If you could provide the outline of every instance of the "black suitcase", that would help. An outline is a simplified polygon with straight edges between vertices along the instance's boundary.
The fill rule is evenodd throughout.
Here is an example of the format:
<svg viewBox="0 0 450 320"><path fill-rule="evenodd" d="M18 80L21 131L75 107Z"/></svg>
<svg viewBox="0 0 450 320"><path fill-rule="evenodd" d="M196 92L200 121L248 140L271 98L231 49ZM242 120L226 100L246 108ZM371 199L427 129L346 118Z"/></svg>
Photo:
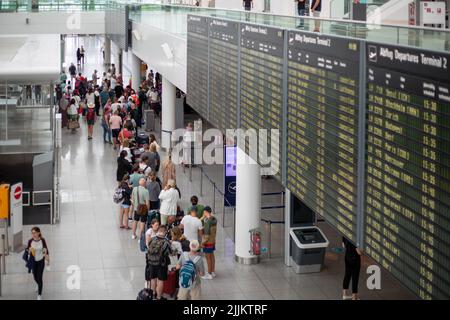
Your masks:
<svg viewBox="0 0 450 320"><path fill-rule="evenodd" d="M153 298L153 292L152 290L148 288L144 288L139 292L136 300L147 301L151 301Z"/></svg>
<svg viewBox="0 0 450 320"><path fill-rule="evenodd" d="M139 132L136 138L136 142L138 146L138 147L142 147L145 144L149 144L149 134L148 134L144 132Z"/></svg>

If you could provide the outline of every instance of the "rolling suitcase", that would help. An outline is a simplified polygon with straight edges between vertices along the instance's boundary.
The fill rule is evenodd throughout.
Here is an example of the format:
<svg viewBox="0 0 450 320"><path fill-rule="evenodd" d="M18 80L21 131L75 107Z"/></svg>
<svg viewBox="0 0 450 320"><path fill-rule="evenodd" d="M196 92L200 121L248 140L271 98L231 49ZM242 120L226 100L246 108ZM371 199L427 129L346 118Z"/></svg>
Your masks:
<svg viewBox="0 0 450 320"><path fill-rule="evenodd" d="M149 136L148 134L144 132L139 132L136 138L136 142L139 148L143 146L145 144L149 144Z"/></svg>
<svg viewBox="0 0 450 320"><path fill-rule="evenodd" d="M167 294L171 297L174 297L177 290L178 277L177 276L177 271L173 270L169 270L171 271L168 271L168 277L166 281L164 281L163 293Z"/></svg>

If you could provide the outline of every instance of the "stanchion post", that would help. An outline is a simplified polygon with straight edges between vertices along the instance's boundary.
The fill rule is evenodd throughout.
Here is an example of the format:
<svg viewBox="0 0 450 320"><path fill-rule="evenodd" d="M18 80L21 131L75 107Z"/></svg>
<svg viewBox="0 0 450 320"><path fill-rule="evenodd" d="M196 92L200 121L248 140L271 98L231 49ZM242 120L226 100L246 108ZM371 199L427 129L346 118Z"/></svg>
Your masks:
<svg viewBox="0 0 450 320"><path fill-rule="evenodd" d="M189 182L192 182L192 166L194 165L190 164L189 173Z"/></svg>
<svg viewBox="0 0 450 320"><path fill-rule="evenodd" d="M214 182L213 183L213 209L215 213L216 209L216 205L215 207L216 197L216 186Z"/></svg>
<svg viewBox="0 0 450 320"><path fill-rule="evenodd" d="M271 236L272 229L271 225L272 225L271 221L268 222L269 226L268 241L268 258L271 259L271 245L272 247Z"/></svg>
<svg viewBox="0 0 450 320"><path fill-rule="evenodd" d="M5 238L5 234L2 234L2 258L3 256L2 263L2 274L6 274L6 247Z"/></svg>
<svg viewBox="0 0 450 320"><path fill-rule="evenodd" d="M202 195L203 187L202 183L203 185L203 175L202 170L203 170L201 166L199 167L200 171L200 185L199 190L200 188L199 193L201 197Z"/></svg>

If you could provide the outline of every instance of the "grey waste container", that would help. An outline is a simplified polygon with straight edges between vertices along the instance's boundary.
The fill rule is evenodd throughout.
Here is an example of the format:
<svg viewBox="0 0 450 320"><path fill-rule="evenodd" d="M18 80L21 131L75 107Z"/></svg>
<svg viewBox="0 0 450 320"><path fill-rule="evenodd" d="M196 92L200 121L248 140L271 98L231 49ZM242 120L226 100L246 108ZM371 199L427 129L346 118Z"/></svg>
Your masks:
<svg viewBox="0 0 450 320"><path fill-rule="evenodd" d="M290 229L291 253L291 261L296 273L307 273L320 272L323 266L326 249L329 245L329 241L319 228L312 226L306 227L295 227Z"/></svg>

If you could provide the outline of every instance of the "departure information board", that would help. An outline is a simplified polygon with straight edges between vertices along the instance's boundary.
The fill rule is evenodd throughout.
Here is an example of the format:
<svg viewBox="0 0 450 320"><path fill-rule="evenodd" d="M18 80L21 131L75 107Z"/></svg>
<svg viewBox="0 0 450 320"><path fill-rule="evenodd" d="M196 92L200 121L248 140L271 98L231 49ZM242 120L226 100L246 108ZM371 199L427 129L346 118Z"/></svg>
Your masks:
<svg viewBox="0 0 450 320"><path fill-rule="evenodd" d="M186 102L190 106L203 116L207 118L208 112L208 30L208 19L205 17L194 16L188 15L187 34L187 93L188 91Z"/></svg>
<svg viewBox="0 0 450 320"><path fill-rule="evenodd" d="M431 52L371 43L367 43L367 134L365 244L366 252L419 296L424 299L450 299L450 293L450 56Z"/></svg>
<svg viewBox="0 0 450 320"><path fill-rule="evenodd" d="M267 136L267 150L266 143L258 145L258 159L254 159L264 167L270 167L274 169L277 176L281 175L280 161L281 147L281 140L283 93L284 30L263 26L258 26L247 24L240 24L241 40L241 66L240 79L241 83L240 102L240 127L245 130L252 129L268 129ZM279 130L276 135L271 134L271 129ZM275 142L277 136L279 142ZM275 138L273 144L271 138Z"/></svg>
<svg viewBox="0 0 450 320"><path fill-rule="evenodd" d="M209 19L210 58L209 60L210 106L209 121L217 128L225 132L226 129L237 129L237 123L238 87L238 55L239 45L238 41L239 29L239 23L216 19Z"/></svg>
<svg viewBox="0 0 450 320"><path fill-rule="evenodd" d="M339 231L355 243L357 239L357 176L358 154L358 122L360 41L293 31L288 33L288 86L287 159L287 188L313 210L322 216Z"/></svg>

